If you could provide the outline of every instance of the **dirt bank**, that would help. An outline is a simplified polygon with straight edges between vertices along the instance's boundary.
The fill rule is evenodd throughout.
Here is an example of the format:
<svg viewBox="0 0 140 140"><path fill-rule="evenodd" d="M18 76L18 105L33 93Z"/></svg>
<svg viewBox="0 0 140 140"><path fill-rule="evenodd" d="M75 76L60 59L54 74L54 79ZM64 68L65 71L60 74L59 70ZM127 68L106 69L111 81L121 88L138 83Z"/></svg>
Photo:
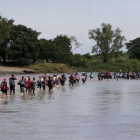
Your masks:
<svg viewBox="0 0 140 140"><path fill-rule="evenodd" d="M26 68L28 69L17 67L4 66L0 66L0 73L17 73L21 74L25 72L22 71L26 70L31 71L35 71L31 69Z"/></svg>

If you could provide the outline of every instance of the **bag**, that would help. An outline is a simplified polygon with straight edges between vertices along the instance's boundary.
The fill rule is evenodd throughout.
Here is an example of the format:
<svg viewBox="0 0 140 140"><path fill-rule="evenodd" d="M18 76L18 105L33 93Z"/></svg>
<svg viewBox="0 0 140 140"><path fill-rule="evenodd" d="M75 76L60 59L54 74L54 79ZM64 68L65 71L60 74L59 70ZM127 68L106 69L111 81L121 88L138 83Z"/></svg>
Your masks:
<svg viewBox="0 0 140 140"><path fill-rule="evenodd" d="M33 81L31 81L30 85L33 86L35 85L35 82Z"/></svg>
<svg viewBox="0 0 140 140"><path fill-rule="evenodd" d="M73 76L70 76L70 80L72 81L73 80Z"/></svg>
<svg viewBox="0 0 140 140"><path fill-rule="evenodd" d="M95 77L93 76L95 75L91 74L91 78Z"/></svg>
<svg viewBox="0 0 140 140"><path fill-rule="evenodd" d="M2 85L2 90L7 90L7 82L3 82Z"/></svg>
<svg viewBox="0 0 140 140"><path fill-rule="evenodd" d="M11 79L10 78L10 82L9 82L11 87L15 87L15 81Z"/></svg>
<svg viewBox="0 0 140 140"><path fill-rule="evenodd" d="M21 85L21 82L20 81L16 84Z"/></svg>
<svg viewBox="0 0 140 140"><path fill-rule="evenodd" d="M21 85L20 83L21 86L25 86L25 81L21 81Z"/></svg>
<svg viewBox="0 0 140 140"><path fill-rule="evenodd" d="M37 81L38 85L41 85L41 79L40 79Z"/></svg>
<svg viewBox="0 0 140 140"><path fill-rule="evenodd" d="M64 82L66 79L66 77L63 76L62 79Z"/></svg>

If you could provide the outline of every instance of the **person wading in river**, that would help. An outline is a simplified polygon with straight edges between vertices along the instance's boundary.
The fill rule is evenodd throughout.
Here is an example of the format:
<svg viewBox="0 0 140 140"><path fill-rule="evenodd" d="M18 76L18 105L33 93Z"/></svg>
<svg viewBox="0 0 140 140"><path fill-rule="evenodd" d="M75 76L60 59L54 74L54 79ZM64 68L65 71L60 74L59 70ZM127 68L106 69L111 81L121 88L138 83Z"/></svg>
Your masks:
<svg viewBox="0 0 140 140"><path fill-rule="evenodd" d="M15 95L15 80L17 80L17 79L12 73L12 76L9 80L10 91L10 95L12 95L12 90L14 95Z"/></svg>
<svg viewBox="0 0 140 140"><path fill-rule="evenodd" d="M6 98L8 97L7 94L7 90L9 90L8 86L7 85L6 79L5 77L3 82L2 80L1 87L2 95L1 97L2 99L5 94Z"/></svg>

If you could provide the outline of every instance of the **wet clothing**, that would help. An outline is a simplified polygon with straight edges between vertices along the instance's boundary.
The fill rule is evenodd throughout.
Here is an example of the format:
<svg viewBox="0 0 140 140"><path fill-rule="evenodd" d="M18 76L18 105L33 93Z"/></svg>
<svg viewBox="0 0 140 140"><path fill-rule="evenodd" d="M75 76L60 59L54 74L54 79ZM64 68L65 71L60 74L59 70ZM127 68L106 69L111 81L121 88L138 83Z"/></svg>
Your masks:
<svg viewBox="0 0 140 140"><path fill-rule="evenodd" d="M39 79L37 80L38 88L42 89L41 88L41 79Z"/></svg>
<svg viewBox="0 0 140 140"><path fill-rule="evenodd" d="M90 76L90 80L94 78L94 76L91 72Z"/></svg>
<svg viewBox="0 0 140 140"><path fill-rule="evenodd" d="M51 91L53 87L52 82L52 81L53 80L49 79L47 84L49 88L49 91Z"/></svg>
<svg viewBox="0 0 140 140"><path fill-rule="evenodd" d="M45 90L45 85L46 87L45 82L45 80L44 80L40 83L42 83L43 90Z"/></svg>
<svg viewBox="0 0 140 140"><path fill-rule="evenodd" d="M30 93L31 85L30 87L31 82L32 81L28 80L26 86L26 92L28 89Z"/></svg>
<svg viewBox="0 0 140 140"><path fill-rule="evenodd" d="M32 80L30 84L31 93L33 90L33 94L35 91L35 82L36 84L35 80Z"/></svg>
<svg viewBox="0 0 140 140"><path fill-rule="evenodd" d="M7 89L8 91L7 83L8 82L4 81L1 83L1 91L7 95Z"/></svg>
<svg viewBox="0 0 140 140"><path fill-rule="evenodd" d="M12 78L12 76L9 80L10 91L10 95L12 95L12 90L13 92L14 96L15 94L15 81L13 81L17 79L16 78Z"/></svg>
<svg viewBox="0 0 140 140"><path fill-rule="evenodd" d="M72 74L69 78L69 86L72 85L73 87L74 81Z"/></svg>
<svg viewBox="0 0 140 140"><path fill-rule="evenodd" d="M65 85L66 77L64 76L62 76L60 81L62 86L64 86Z"/></svg>
<svg viewBox="0 0 140 140"><path fill-rule="evenodd" d="M17 83L20 85L20 92L24 92L25 84L26 86L26 81L23 79L19 79L21 80Z"/></svg>

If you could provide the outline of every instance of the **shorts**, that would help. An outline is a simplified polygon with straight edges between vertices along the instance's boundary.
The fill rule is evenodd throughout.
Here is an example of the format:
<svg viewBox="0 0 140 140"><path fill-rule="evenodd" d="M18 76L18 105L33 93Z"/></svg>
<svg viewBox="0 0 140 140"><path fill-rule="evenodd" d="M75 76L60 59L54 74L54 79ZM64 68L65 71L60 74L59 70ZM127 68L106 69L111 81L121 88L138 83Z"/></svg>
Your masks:
<svg viewBox="0 0 140 140"><path fill-rule="evenodd" d="M1 91L7 95L7 90L1 90Z"/></svg>

